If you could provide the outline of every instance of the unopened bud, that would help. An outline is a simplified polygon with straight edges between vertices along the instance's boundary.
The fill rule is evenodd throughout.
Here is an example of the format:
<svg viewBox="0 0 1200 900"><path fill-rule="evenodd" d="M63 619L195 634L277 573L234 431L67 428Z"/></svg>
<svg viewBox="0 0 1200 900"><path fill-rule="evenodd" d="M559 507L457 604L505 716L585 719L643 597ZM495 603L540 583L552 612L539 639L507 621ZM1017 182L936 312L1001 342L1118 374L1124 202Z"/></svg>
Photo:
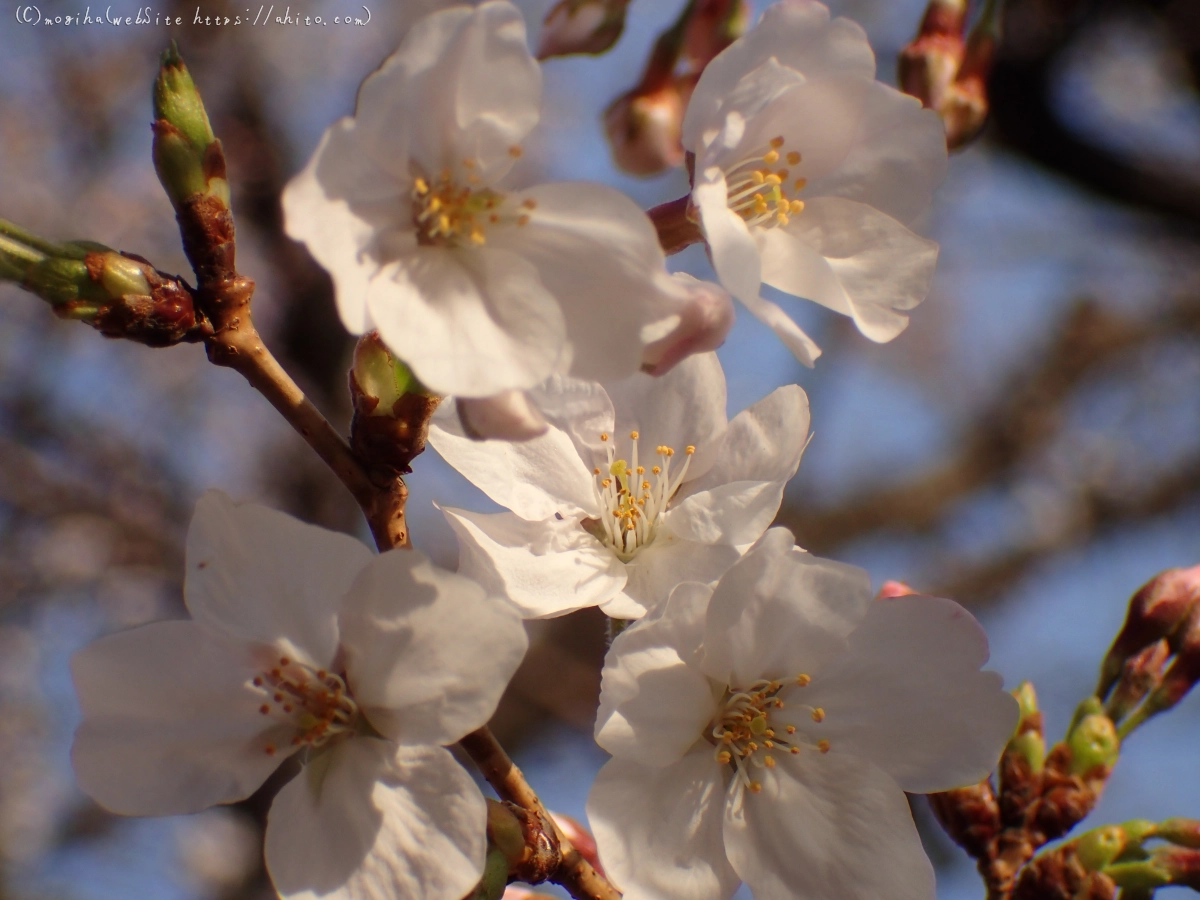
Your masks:
<svg viewBox="0 0 1200 900"><path fill-rule="evenodd" d="M394 356L383 343L376 332L368 332L356 345L353 364L349 377L349 385L354 412L351 423L351 446L369 466L395 470L402 473L410 473L412 460L425 450L429 420L442 399L427 392L403 362Z"/></svg>
<svg viewBox="0 0 1200 900"><path fill-rule="evenodd" d="M1174 657L1157 686L1153 689L1142 703L1121 725L1121 736L1127 735L1154 715L1172 708L1185 697L1200 678L1200 605L1192 610L1192 612L1182 627L1169 640L1176 652Z"/></svg>
<svg viewBox="0 0 1200 900"><path fill-rule="evenodd" d="M545 17L537 54L539 59L576 54L601 54L607 52L619 40L624 28L628 0L560 0Z"/></svg>
<svg viewBox="0 0 1200 900"><path fill-rule="evenodd" d="M1106 704L1106 710L1111 719L1119 723L1128 716L1149 693L1161 684L1170 653L1168 642L1163 638L1126 660L1121 675Z"/></svg>
<svg viewBox="0 0 1200 900"><path fill-rule="evenodd" d="M487 835L493 845L502 852L512 866L521 862L526 852L524 832L520 821L504 803L487 798Z"/></svg>
<svg viewBox="0 0 1200 900"><path fill-rule="evenodd" d="M642 371L655 376L663 375L687 356L716 349L723 344L734 323L736 314L732 298L724 289L713 283L699 280L685 273L678 273L671 276L670 282L679 304L676 315L665 321L670 331L645 346L642 359Z"/></svg>
<svg viewBox="0 0 1200 900"><path fill-rule="evenodd" d="M938 110L945 124L948 148L952 150L962 147L978 135L986 121L989 110L987 82L993 64L1000 35L1000 0L987 0L979 18L968 36L962 62L955 80L947 89Z"/></svg>
<svg viewBox="0 0 1200 900"><path fill-rule="evenodd" d="M1126 660L1148 646L1162 639L1168 639L1175 648L1178 642L1177 633L1200 602L1200 565L1186 569L1169 569L1157 575L1136 591L1130 601L1125 621L1106 656L1102 666L1097 695L1104 698L1120 676Z"/></svg>
<svg viewBox="0 0 1200 900"><path fill-rule="evenodd" d="M494 846L489 848L485 861L484 873L474 892L464 900L501 900L505 895L510 868L509 861L505 854Z"/></svg>
<svg viewBox="0 0 1200 900"><path fill-rule="evenodd" d="M901 90L919 99L926 108L941 110L946 92L957 76L965 53L964 31L967 8L966 0L931 0L927 8L918 33L914 40L901 51L898 61L898 80Z"/></svg>
<svg viewBox="0 0 1200 900"><path fill-rule="evenodd" d="M1174 844L1194 849L1200 849L1200 821L1182 818L1172 818L1159 823L1155 830L1155 835Z"/></svg>
<svg viewBox="0 0 1200 900"><path fill-rule="evenodd" d="M1033 685L1027 681L1022 683L1012 693L1018 703L1019 711L1018 725L1004 752L1004 757L1015 756L1021 760L1030 773L1040 773L1044 766L1046 753L1043 726L1043 717L1038 707L1037 698ZM1007 767L1002 762L1001 769L1002 775Z"/></svg>
<svg viewBox="0 0 1200 900"><path fill-rule="evenodd" d="M215 138L201 96L174 43L164 52L153 92L155 114L153 156L158 177L176 209L192 198L199 195L211 196L223 208L229 208L230 198L223 151L220 142Z"/></svg>
<svg viewBox="0 0 1200 900"><path fill-rule="evenodd" d="M683 164L685 156L681 141L683 115L695 83L694 76L671 77L654 89L637 88L620 97L609 106L604 115L605 129L616 166L634 175L650 176Z"/></svg>
<svg viewBox="0 0 1200 900"><path fill-rule="evenodd" d="M748 0L698 0L684 32L682 53L694 71L699 72L714 58L736 40L745 34L751 24L752 8Z"/></svg>
<svg viewBox="0 0 1200 900"><path fill-rule="evenodd" d="M1100 704L1090 704L1096 698L1089 698L1076 713L1076 718L1065 740L1071 755L1069 771L1073 775L1086 776L1098 770L1109 770L1119 756L1120 742L1116 727L1110 718L1101 711L1091 711Z"/></svg>
<svg viewBox="0 0 1200 900"><path fill-rule="evenodd" d="M920 593L902 581L889 580L884 582L879 591L876 598L877 600L890 599L919 594Z"/></svg>
<svg viewBox="0 0 1200 900"><path fill-rule="evenodd" d="M1082 835L1073 842L1077 857L1084 868L1090 871L1098 871L1111 863L1121 855L1129 843L1128 835L1121 826L1111 825L1095 829Z"/></svg>
<svg viewBox="0 0 1200 900"><path fill-rule="evenodd" d="M597 846L594 836L577 820L565 814L552 812L551 815L559 829L576 850L603 876L604 871L599 859Z"/></svg>
<svg viewBox="0 0 1200 900"><path fill-rule="evenodd" d="M460 420L467 435L476 440L494 439L510 441L526 441L546 433L548 425L544 417L527 393L520 391L508 391L500 394L484 398L457 398L456 405Z"/></svg>

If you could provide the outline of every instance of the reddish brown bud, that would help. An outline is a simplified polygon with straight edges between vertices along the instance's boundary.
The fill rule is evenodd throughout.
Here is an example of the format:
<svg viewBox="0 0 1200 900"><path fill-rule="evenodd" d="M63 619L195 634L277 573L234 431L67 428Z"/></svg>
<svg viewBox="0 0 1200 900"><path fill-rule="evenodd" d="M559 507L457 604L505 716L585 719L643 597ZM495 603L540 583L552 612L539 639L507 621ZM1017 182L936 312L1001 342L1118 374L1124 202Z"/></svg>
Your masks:
<svg viewBox="0 0 1200 900"><path fill-rule="evenodd" d="M1105 697L1121 675L1126 660L1157 641L1167 639L1174 649L1178 649L1177 633L1196 607L1200 596L1200 565L1187 569L1169 569L1157 575L1138 590L1131 599L1125 621L1103 663L1096 696Z"/></svg>
<svg viewBox="0 0 1200 900"><path fill-rule="evenodd" d="M930 806L936 817L950 837L974 858L985 859L990 844L999 835L1002 826L999 806L990 782L984 781L976 785L928 795Z"/></svg>
<svg viewBox="0 0 1200 900"><path fill-rule="evenodd" d="M716 56L745 33L751 21L752 9L747 0L698 0L684 32L682 55L686 58L693 71L700 72Z"/></svg>
<svg viewBox="0 0 1200 900"><path fill-rule="evenodd" d="M1160 685L1171 653L1167 640L1162 639L1144 649L1125 661L1120 678L1106 704L1106 711L1113 720L1118 723L1131 713L1134 709L1149 693Z"/></svg>
<svg viewBox="0 0 1200 900"><path fill-rule="evenodd" d="M660 86L650 89L639 87L618 98L605 112L604 123L614 160L618 167L632 174L646 176L658 174L666 169L682 165L685 156L680 137L683 115L695 83L694 76L671 77Z"/></svg>
<svg viewBox="0 0 1200 900"><path fill-rule="evenodd" d="M965 53L964 28L967 8L965 0L930 0L916 38L900 52L898 63L898 79L901 90L919 99L926 108L941 110L946 92L957 76Z"/></svg>

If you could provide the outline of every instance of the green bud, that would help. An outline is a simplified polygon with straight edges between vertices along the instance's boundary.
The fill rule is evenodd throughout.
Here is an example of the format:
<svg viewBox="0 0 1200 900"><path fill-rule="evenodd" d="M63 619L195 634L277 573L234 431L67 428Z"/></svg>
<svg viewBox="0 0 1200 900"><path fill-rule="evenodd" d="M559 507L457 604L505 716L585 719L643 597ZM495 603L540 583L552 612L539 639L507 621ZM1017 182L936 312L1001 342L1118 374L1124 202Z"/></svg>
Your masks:
<svg viewBox="0 0 1200 900"><path fill-rule="evenodd" d="M1042 729L1042 719L1033 685L1029 682L1022 682L1012 693L1018 703L1020 714L1017 727L1005 750L1005 755L1016 755L1023 758L1031 772L1036 773L1043 769L1046 755L1044 735Z"/></svg>
<svg viewBox="0 0 1200 900"><path fill-rule="evenodd" d="M1066 741L1071 752L1070 773L1077 775L1084 775L1097 768L1110 768L1119 756L1120 742L1115 725L1106 715L1101 712L1086 715L1079 719L1069 732Z"/></svg>
<svg viewBox="0 0 1200 900"><path fill-rule="evenodd" d="M1121 827L1125 832L1128 838L1130 846L1139 846L1152 837L1160 836L1161 825L1145 819L1135 819L1122 823Z"/></svg>
<svg viewBox="0 0 1200 900"><path fill-rule="evenodd" d="M192 147L201 154L216 139L200 95L192 78L179 53L176 43L172 41L171 45L162 55L160 69L154 85L153 98L156 119L164 119L177 129Z"/></svg>
<svg viewBox="0 0 1200 900"><path fill-rule="evenodd" d="M525 836L521 823L510 809L502 803L488 798L487 803L487 831L489 839L495 847L503 853L506 859L505 871L522 860L526 852Z"/></svg>
<svg viewBox="0 0 1200 900"><path fill-rule="evenodd" d="M161 119L154 123L153 159L157 174L173 205L178 206L191 197L205 192L209 186L203 169L203 152L197 152L184 135L167 120Z"/></svg>
<svg viewBox="0 0 1200 900"><path fill-rule="evenodd" d="M393 416L396 402L407 394L424 394L428 393L408 367L388 350L376 332L369 332L356 344L352 370L356 409L370 416Z"/></svg>
<svg viewBox="0 0 1200 900"><path fill-rule="evenodd" d="M1182 818L1173 818L1164 821L1158 825L1156 835L1174 844L1194 849L1200 849L1200 821Z"/></svg>
<svg viewBox="0 0 1200 900"><path fill-rule="evenodd" d="M1087 871L1099 871L1117 859L1125 849L1128 843L1128 836L1122 826L1108 825L1088 832L1078 838L1074 842L1077 858Z"/></svg>
<svg viewBox="0 0 1200 900"><path fill-rule="evenodd" d="M470 900L500 900L506 888L509 874L509 863L505 853L494 847L490 847L485 862L485 867L483 875L473 894L469 896Z"/></svg>
<svg viewBox="0 0 1200 900"><path fill-rule="evenodd" d="M1020 718L1018 728L1028 719L1039 712L1036 692L1031 682L1025 680L1011 693L1019 704Z"/></svg>

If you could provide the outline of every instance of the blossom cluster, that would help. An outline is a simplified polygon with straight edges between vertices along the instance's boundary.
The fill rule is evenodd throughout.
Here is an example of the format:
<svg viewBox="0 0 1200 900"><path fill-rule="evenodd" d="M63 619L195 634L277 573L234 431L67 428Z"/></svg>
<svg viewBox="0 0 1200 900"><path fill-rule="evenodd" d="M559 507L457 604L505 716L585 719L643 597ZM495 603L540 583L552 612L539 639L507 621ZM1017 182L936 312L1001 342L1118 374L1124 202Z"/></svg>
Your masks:
<svg viewBox="0 0 1200 900"><path fill-rule="evenodd" d="M909 229L943 176L947 157L940 119L875 78L875 60L862 29L812 0L781 0L702 71L680 131L693 177L686 213L702 233L719 285L669 271L653 222L614 187L585 183L523 184L521 158L541 115L542 74L519 11L507 0L442 9L416 21L394 54L361 85L355 114L334 124L282 196L287 228L332 275L341 322L354 334L375 333L424 393L443 398L428 426L431 447L505 511L442 510L459 540L459 571L445 571L411 548L373 552L356 540L214 491L200 499L187 537L184 594L190 620L157 623L101 639L78 652L72 666L83 715L72 754L80 786L108 810L129 815L179 815L250 797L278 770L291 779L276 794L266 826L266 866L283 898L460 900L476 887L488 856L487 808L478 784L447 749L487 723L528 645L523 621L598 606L616 625L604 667L595 739L612 757L596 778L587 807L603 867L628 897L727 900L742 882L759 898L933 898L933 878L904 795L974 784L993 768L1017 721L1017 704L985 665L988 644L977 622L955 602L913 594L877 599L865 571L807 554L773 521L809 440L809 398L788 384L730 418L718 348L733 324L735 298L810 366L821 351L777 305L761 296L764 283L846 315L873 341L894 339L929 288L938 247Z"/></svg>

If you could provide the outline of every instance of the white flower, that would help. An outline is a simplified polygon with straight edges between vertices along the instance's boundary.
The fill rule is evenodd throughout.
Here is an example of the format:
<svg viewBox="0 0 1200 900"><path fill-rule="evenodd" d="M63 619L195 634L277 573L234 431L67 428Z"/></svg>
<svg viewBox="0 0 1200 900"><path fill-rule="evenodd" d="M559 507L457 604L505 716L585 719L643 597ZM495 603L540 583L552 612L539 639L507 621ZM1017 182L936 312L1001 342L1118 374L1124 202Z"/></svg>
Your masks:
<svg viewBox="0 0 1200 900"><path fill-rule="evenodd" d="M156 623L98 640L75 654L71 667L83 714L71 756L82 789L112 812L135 815L181 815L246 798L293 752L306 764L273 800L265 840L266 864L279 893L287 898L354 900L400 896L460 900L481 877L486 849L484 799L472 779L444 748L487 721L527 645L517 614L465 578L438 569L416 550L396 550L377 556L353 538L316 528L257 505L235 505L226 495L213 491L200 499L188 534L185 600L193 620Z"/></svg>
<svg viewBox="0 0 1200 900"><path fill-rule="evenodd" d="M478 398L533 387L554 372L588 378L623 378L641 365L645 329L672 314L676 306L653 225L637 205L614 188L588 183L546 184L519 191L504 182L540 116L541 71L527 49L522 16L508 0L493 0L476 8L454 7L417 21L394 54L361 85L355 117L342 119L327 131L308 166L289 185L282 196L288 234L304 243L333 277L341 320L354 334L374 329L427 387L439 393Z"/></svg>
<svg viewBox="0 0 1200 900"><path fill-rule="evenodd" d="M683 145L695 158L693 199L720 281L780 337L800 360L810 366L821 351L778 306L759 297L762 282L852 317L862 333L876 342L892 340L908 325L905 314L927 295L937 256L937 245L905 227L927 206L947 167L944 130L939 117L916 100L874 80L875 60L861 27L843 17L830 21L827 8L814 0L781 0L768 8L759 24L708 64L690 100L683 126Z"/></svg>
<svg viewBox="0 0 1200 900"><path fill-rule="evenodd" d="M714 353L691 356L660 379L640 374L609 386L569 379L553 379L533 394L550 424L548 434L521 444L472 441L463 436L454 417L438 413L430 428L429 441L446 460L509 512L488 515L452 509L443 510L459 538L461 571L514 601L528 617L554 616L595 604L616 618L636 618L666 597L678 582L715 580L772 523L786 483L796 472L806 441L809 421L807 397L797 385L783 386L727 423L724 375Z"/></svg>
<svg viewBox="0 0 1200 900"><path fill-rule="evenodd" d="M794 547L791 533L775 527L722 577L716 587L681 583L666 604L616 637L605 664L595 739L614 756L598 774L587 808L605 869L629 899L727 900L743 880L760 900L933 900L934 879L903 792L932 792L977 782L991 770L1017 722L1018 707L995 673L978 671L988 656L986 637L971 615L951 601L915 595L874 602L865 571L816 558Z"/></svg>

